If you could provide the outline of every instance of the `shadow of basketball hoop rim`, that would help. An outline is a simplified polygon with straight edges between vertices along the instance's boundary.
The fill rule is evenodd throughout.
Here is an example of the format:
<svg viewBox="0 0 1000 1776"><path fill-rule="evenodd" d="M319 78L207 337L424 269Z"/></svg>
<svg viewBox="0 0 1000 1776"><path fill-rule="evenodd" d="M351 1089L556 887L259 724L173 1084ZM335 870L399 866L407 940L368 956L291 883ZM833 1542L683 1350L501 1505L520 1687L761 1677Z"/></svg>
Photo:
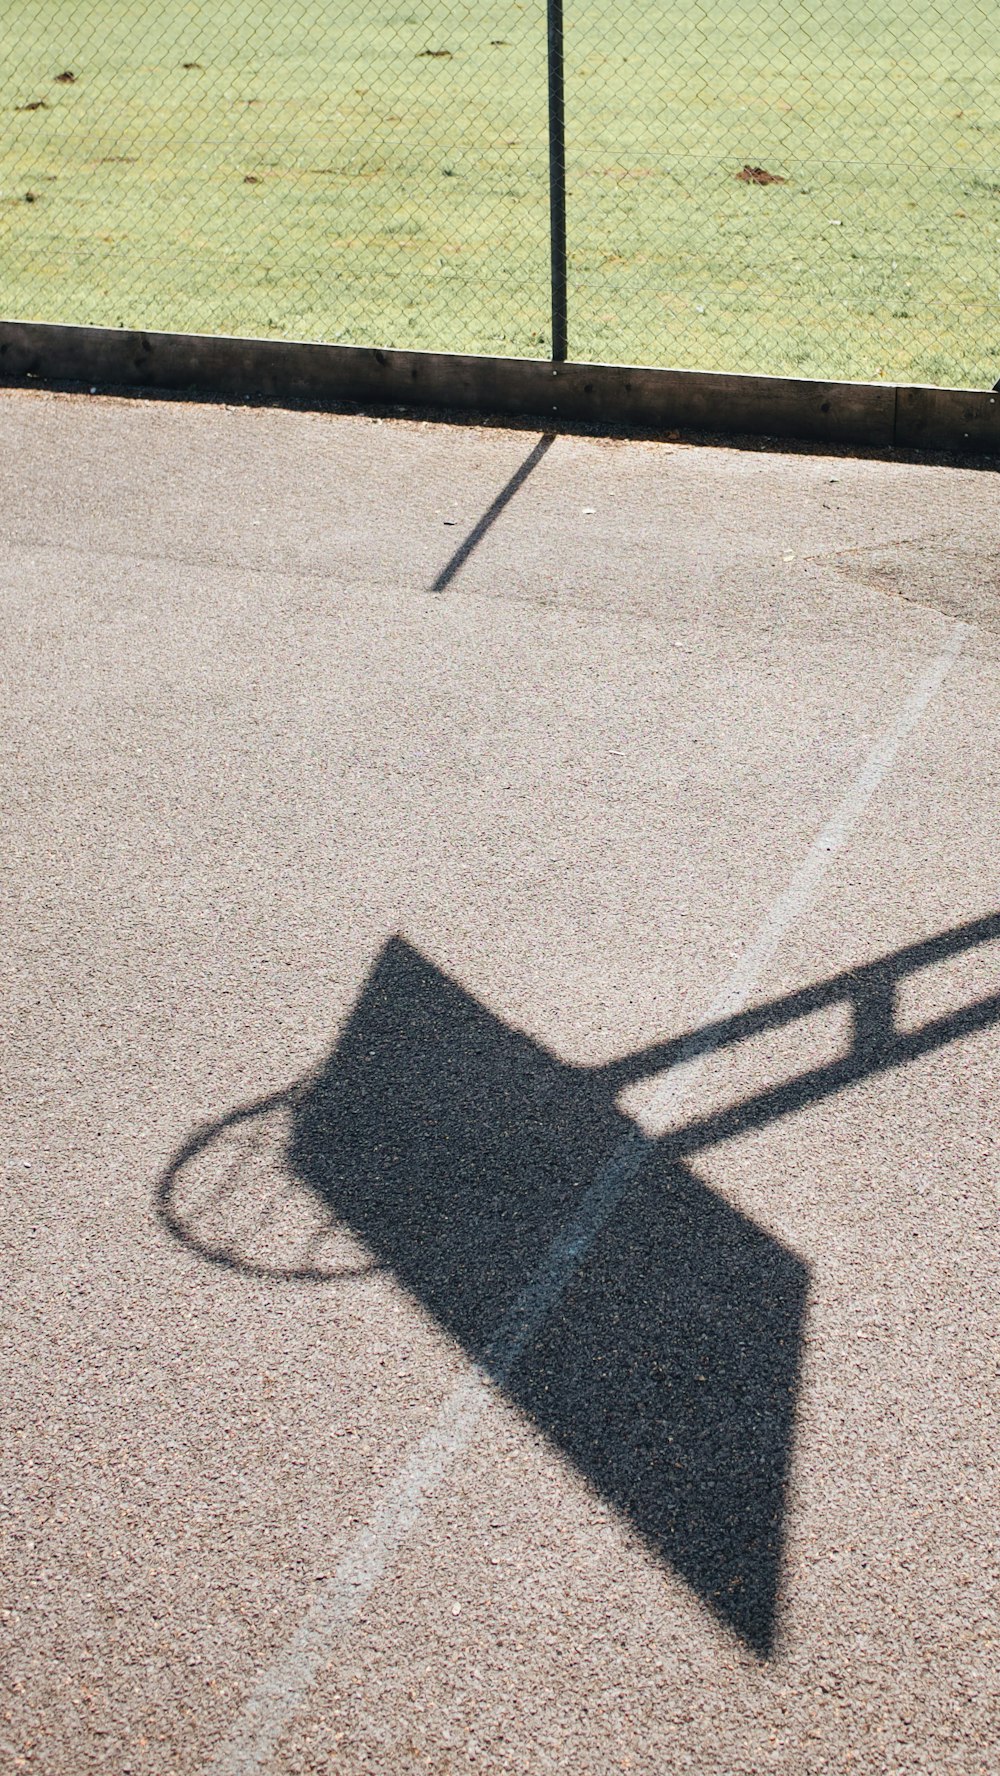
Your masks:
<svg viewBox="0 0 1000 1776"><path fill-rule="evenodd" d="M599 1068L571 1067L495 1016L399 936L386 943L334 1048L309 1076L192 1134L158 1185L159 1214L172 1233L205 1258L251 1276L324 1283L388 1270L474 1362L489 1371L492 1336L602 1164L634 1127L615 1105L624 1085L846 1001L854 1037L846 1053L740 1102L690 1120L648 1146L633 1182L502 1384L509 1398L728 1629L763 1660L775 1651L787 1506L809 1282L804 1261L705 1186L690 1163L699 1150L771 1122L1000 1020L1000 994L908 1030L895 1026L896 988L905 975L1000 937L1000 914L968 924ZM224 1174L228 1205L238 1204L252 1152L266 1149L301 1203L350 1236L361 1255L337 1272L255 1261L252 1244L206 1238L188 1181L224 1148L236 1150Z"/></svg>

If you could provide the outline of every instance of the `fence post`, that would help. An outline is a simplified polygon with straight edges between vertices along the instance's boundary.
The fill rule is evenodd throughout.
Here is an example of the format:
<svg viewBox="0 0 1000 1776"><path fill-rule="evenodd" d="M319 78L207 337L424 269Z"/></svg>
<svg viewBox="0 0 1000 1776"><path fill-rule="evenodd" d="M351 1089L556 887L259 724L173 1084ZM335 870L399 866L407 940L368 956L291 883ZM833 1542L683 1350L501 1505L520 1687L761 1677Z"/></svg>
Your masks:
<svg viewBox="0 0 1000 1776"><path fill-rule="evenodd" d="M551 281L551 355L553 361L565 362L567 355L567 294L565 153L563 14L563 0L547 0L548 50L549 202Z"/></svg>

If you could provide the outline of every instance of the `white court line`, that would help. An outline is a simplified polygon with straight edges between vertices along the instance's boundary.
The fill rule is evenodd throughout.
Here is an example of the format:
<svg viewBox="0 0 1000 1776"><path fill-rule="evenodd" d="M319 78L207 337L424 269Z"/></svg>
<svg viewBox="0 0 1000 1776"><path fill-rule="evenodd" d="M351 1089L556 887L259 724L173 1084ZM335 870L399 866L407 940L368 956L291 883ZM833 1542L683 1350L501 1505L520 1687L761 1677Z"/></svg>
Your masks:
<svg viewBox="0 0 1000 1776"><path fill-rule="evenodd" d="M555 1240L493 1338L482 1363L458 1383L394 1480L387 1486L371 1518L349 1541L331 1582L314 1597L300 1626L259 1678L210 1767L213 1776L254 1776L269 1760L283 1727L296 1715L330 1649L355 1620L420 1517L424 1505L452 1462L468 1445L497 1385L501 1385L538 1331L656 1142L637 1131L625 1136L584 1195L572 1222ZM733 1014L743 1007L789 929L815 902L832 861L845 844L906 739L941 686L960 651L968 626L958 623L932 665L920 677L893 722L871 750L867 760L704 1015L706 1024ZM664 1076L649 1110L665 1124L713 1050L696 1036L691 1038L691 1058L675 1064Z"/></svg>

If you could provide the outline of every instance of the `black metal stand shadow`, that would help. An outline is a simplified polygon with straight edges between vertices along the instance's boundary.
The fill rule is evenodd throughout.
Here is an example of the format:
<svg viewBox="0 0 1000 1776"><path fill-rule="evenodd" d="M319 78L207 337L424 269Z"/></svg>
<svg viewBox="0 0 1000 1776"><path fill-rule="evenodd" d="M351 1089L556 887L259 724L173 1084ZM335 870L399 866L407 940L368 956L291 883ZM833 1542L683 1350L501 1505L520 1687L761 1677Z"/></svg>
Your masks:
<svg viewBox="0 0 1000 1776"><path fill-rule="evenodd" d="M509 1395L720 1619L762 1658L775 1648L785 1512L809 1276L802 1260L723 1201L696 1177L688 1157L705 1146L772 1120L1000 1019L1000 994L910 1031L895 1028L895 991L900 978L956 952L1000 937L1000 915L972 924L596 1070L569 1066L496 1018L399 937L386 945L335 1048L315 1074L192 1135L159 1184L159 1210L169 1230L204 1257L250 1275L322 1282L387 1267L475 1361L489 1368L491 1340L607 1157L635 1127L614 1105L623 1085L844 1000L854 1009L854 1039L847 1054L755 1097L692 1121L652 1145L634 1183L589 1249L537 1335L502 1380Z"/></svg>
<svg viewBox="0 0 1000 1776"><path fill-rule="evenodd" d="M445 591L502 513L551 447L555 440L555 433L544 433L438 574L430 589L437 594Z"/></svg>

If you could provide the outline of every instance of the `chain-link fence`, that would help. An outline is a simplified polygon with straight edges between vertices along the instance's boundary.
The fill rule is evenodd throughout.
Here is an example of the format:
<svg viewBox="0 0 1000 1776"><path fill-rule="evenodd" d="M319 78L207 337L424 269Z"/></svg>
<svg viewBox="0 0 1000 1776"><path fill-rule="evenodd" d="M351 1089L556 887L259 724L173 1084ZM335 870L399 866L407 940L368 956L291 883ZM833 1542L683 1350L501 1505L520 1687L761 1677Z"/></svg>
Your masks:
<svg viewBox="0 0 1000 1776"><path fill-rule="evenodd" d="M14 318L548 357L551 348L549 97L546 0L391 0L379 9L355 0L157 0L6 0L0 21L0 312ZM822 8L792 0L730 4L717 0L564 0L568 351L575 359L988 387L1000 374L1000 27L983 0L831 0Z"/></svg>

